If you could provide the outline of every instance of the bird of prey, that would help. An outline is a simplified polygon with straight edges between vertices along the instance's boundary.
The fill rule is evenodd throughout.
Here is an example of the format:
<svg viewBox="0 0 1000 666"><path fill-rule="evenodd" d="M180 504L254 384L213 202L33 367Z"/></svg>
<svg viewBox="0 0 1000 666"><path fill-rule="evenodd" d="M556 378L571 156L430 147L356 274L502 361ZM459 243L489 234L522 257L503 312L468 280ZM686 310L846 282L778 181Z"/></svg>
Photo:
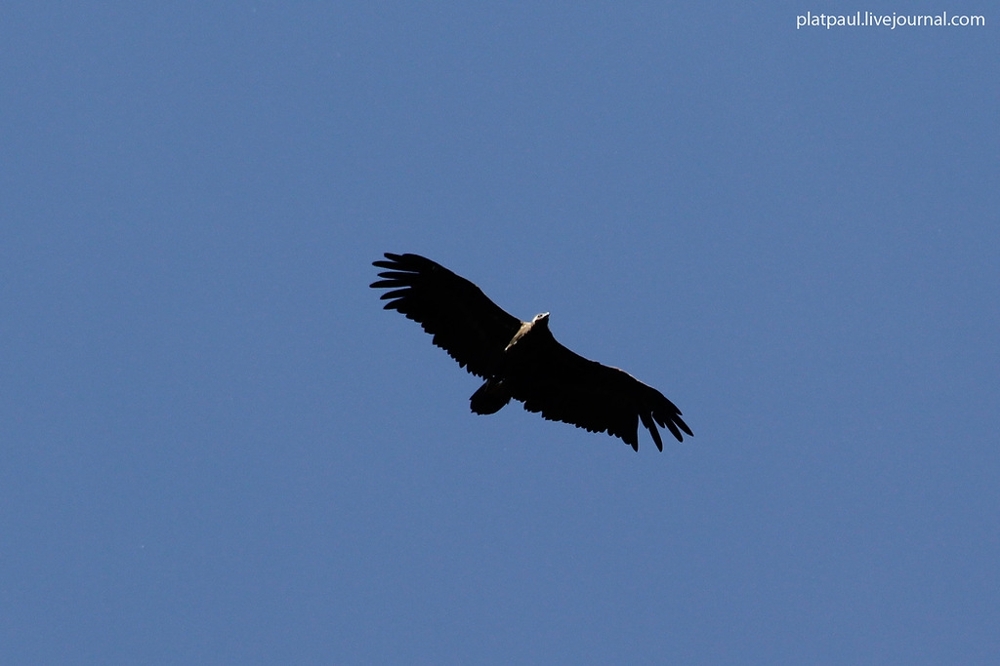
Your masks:
<svg viewBox="0 0 1000 666"><path fill-rule="evenodd" d="M678 441L683 441L682 432L694 436L677 407L657 390L621 370L583 358L556 341L549 329L549 313L542 313L525 323L494 304L476 285L431 260L418 255L385 253L385 260L373 261L373 265L387 270L378 274L381 279L369 286L387 290L380 298L388 301L383 309L395 310L420 324L439 346L469 372L486 380L470 398L471 410L477 414L495 414L513 398L522 402L525 410L542 415L545 419L565 422L592 432L604 432L620 438L638 452L638 422L648 429L660 452L663 444L656 424L668 428Z"/></svg>

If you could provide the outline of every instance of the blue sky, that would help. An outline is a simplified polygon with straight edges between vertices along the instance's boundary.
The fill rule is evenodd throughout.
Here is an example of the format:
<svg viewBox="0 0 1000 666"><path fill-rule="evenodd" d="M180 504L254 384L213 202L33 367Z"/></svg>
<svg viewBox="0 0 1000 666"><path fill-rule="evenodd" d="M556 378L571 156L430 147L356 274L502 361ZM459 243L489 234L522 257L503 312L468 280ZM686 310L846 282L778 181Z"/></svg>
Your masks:
<svg viewBox="0 0 1000 666"><path fill-rule="evenodd" d="M7 3L0 11L0 499L0 661L7 663L681 663L692 664L995 663L1000 655L1000 465L996 422L1000 396L1000 42L989 3L844 6L840 10L985 14L985 28L795 28L795 15L831 9L790 2L759 9L742 3L262 3ZM370 262L386 251L423 253L476 282L501 306L523 319L548 310L556 338L585 356L627 369L677 402L696 437L658 452L643 432L638 454L614 438L548 422L513 405L491 418L469 414L467 398L479 386L411 322L380 309Z"/></svg>

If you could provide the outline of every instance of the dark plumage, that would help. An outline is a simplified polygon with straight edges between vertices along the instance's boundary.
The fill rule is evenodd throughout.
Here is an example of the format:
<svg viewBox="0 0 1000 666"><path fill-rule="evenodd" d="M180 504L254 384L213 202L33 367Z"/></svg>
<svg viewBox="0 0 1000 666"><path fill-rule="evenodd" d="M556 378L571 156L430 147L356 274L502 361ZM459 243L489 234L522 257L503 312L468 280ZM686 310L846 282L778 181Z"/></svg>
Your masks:
<svg viewBox="0 0 1000 666"><path fill-rule="evenodd" d="M394 309L420 324L434 342L471 373L487 380L470 398L471 410L478 414L495 414L513 398L522 402L526 411L540 413L544 418L569 423L593 432L607 432L638 450L638 422L648 429L660 451L663 444L656 425L668 428L678 441L683 441L682 432L694 436L675 405L662 394L623 371L581 357L556 341L548 328L549 313L538 314L531 322L522 322L493 303L476 285L430 260L417 255L385 253L386 260L373 261L374 266L386 269L370 287L390 290L381 295L387 309Z"/></svg>

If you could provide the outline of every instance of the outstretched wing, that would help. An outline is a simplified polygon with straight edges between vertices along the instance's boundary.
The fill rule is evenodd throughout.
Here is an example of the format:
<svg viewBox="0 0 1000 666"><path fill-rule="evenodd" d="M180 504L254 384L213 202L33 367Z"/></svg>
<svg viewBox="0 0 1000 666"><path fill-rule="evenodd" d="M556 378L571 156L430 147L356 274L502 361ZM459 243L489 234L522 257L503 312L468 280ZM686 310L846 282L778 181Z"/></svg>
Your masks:
<svg viewBox="0 0 1000 666"><path fill-rule="evenodd" d="M385 253L386 260L373 261L374 266L388 270L378 274L382 279L371 284L372 288L390 289L380 297L388 301L383 309L395 309L408 318L419 323L426 332L432 335L434 344L442 348L463 367L472 373L484 378L495 374L501 365L504 349L521 327L521 321L496 305L474 284L432 261L418 255Z"/></svg>
<svg viewBox="0 0 1000 666"><path fill-rule="evenodd" d="M593 432L604 432L620 438L638 451L638 422L642 423L649 431L658 449L662 452L662 441L656 425L668 428L678 441L683 441L682 432L693 437L692 431L682 419L680 410L659 391L617 368L606 366L578 355L561 344L544 328L517 364L516 378L511 387L512 397L523 402L527 411L539 413L546 419L568 423Z"/></svg>

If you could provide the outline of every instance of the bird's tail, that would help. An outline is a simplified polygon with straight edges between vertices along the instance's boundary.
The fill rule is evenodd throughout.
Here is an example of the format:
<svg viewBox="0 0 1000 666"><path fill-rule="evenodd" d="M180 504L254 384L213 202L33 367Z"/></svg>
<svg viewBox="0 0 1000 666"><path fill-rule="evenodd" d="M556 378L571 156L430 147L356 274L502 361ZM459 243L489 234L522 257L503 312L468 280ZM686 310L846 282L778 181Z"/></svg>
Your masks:
<svg viewBox="0 0 1000 666"><path fill-rule="evenodd" d="M470 405L472 412L482 415L494 414L504 407L511 400L511 395L506 386L502 380L487 379L485 383L470 397Z"/></svg>

